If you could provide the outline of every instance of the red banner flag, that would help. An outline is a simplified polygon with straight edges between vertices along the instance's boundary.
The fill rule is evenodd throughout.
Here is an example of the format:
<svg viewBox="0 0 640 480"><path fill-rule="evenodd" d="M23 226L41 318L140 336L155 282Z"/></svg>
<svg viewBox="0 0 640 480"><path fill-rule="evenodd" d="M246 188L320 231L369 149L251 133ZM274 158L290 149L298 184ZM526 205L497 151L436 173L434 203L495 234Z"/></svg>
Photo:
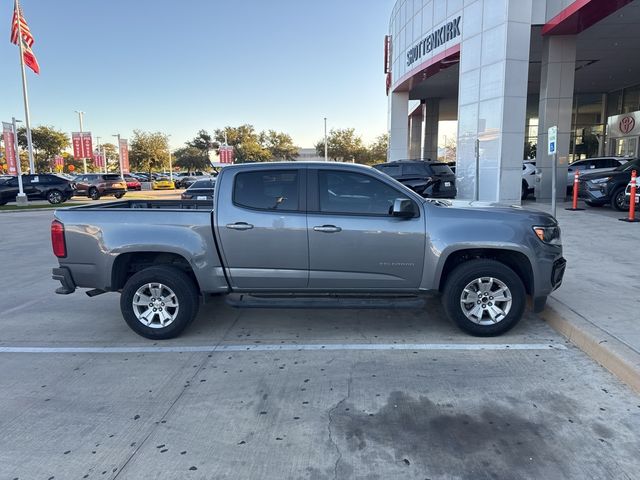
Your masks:
<svg viewBox="0 0 640 480"><path fill-rule="evenodd" d="M73 152L74 159L79 159L83 158L83 147L81 133L79 132L72 132L72 136Z"/></svg>
<svg viewBox="0 0 640 480"><path fill-rule="evenodd" d="M97 150L95 150L94 155L94 162L95 166L102 168L104 167L104 158L102 154Z"/></svg>
<svg viewBox="0 0 640 480"><path fill-rule="evenodd" d="M234 147L232 146L220 146L219 149L219 153L220 163L227 164L232 164L234 161Z"/></svg>
<svg viewBox="0 0 640 480"><path fill-rule="evenodd" d="M82 142L83 158L92 159L93 157L92 136L90 132L82 132Z"/></svg>
<svg viewBox="0 0 640 480"><path fill-rule="evenodd" d="M13 128L12 124L3 122L3 137L5 148L5 159L7 164L8 174L13 175L18 175L17 168L15 146Z"/></svg>
<svg viewBox="0 0 640 480"><path fill-rule="evenodd" d="M121 163L122 173L125 174L130 173L129 168L128 142L127 139L120 139L120 146L119 144L122 165Z"/></svg>
<svg viewBox="0 0 640 480"><path fill-rule="evenodd" d="M60 170L62 170L64 167L64 158L60 155L58 155L54 157L54 159L55 167Z"/></svg>

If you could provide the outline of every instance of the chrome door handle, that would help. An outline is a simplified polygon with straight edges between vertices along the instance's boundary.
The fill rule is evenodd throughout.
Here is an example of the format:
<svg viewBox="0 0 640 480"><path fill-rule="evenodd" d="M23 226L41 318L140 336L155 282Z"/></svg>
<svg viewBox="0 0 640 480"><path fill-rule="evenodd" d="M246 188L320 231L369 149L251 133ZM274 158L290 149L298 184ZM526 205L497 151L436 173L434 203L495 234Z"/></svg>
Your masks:
<svg viewBox="0 0 640 480"><path fill-rule="evenodd" d="M342 229L339 227L332 225L324 225L322 226L317 226L313 227L313 230L318 232L329 233L336 233L341 231Z"/></svg>
<svg viewBox="0 0 640 480"><path fill-rule="evenodd" d="M254 226L245 222L237 222L235 223L226 225L226 228L236 230L248 230L254 228Z"/></svg>

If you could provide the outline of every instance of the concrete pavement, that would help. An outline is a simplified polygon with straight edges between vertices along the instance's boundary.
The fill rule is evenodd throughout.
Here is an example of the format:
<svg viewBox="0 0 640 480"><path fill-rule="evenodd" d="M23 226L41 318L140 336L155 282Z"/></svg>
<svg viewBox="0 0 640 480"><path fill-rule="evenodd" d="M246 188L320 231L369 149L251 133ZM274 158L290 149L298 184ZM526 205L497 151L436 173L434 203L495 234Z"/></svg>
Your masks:
<svg viewBox="0 0 640 480"><path fill-rule="evenodd" d="M437 297L430 298L424 310L235 310L218 299L203 306L198 317L181 338L164 342L147 341L131 332L119 314L117 293L90 298L79 292L69 296L55 296L49 270L55 263L49 244L50 211L0 215L0 259L5 280L0 322L0 478L38 479L119 478L205 479L484 478L637 478L640 471L640 397L531 313L513 330L500 338L478 339L461 333L445 319ZM109 347L129 347L127 352L110 352ZM50 348L38 354L24 347ZM91 349L83 353L67 349L79 347Z"/></svg>

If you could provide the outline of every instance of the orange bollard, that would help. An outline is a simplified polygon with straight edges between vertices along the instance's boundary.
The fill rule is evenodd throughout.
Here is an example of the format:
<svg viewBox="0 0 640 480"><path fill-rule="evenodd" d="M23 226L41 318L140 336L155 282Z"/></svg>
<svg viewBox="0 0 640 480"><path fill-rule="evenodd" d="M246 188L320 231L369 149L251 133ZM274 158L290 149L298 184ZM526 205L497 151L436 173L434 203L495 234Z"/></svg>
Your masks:
<svg viewBox="0 0 640 480"><path fill-rule="evenodd" d="M579 208L578 207L578 200L579 178L579 170L577 170L574 175L573 192L573 197L572 208L567 208L564 210L574 211L578 211L583 210L585 209Z"/></svg>
<svg viewBox="0 0 640 480"><path fill-rule="evenodd" d="M631 174L630 189L630 198L629 213L628 218L620 219L620 220L632 223L640 222L640 220L635 218L635 207L636 195L638 183L638 179L636 174L636 170L633 170Z"/></svg>

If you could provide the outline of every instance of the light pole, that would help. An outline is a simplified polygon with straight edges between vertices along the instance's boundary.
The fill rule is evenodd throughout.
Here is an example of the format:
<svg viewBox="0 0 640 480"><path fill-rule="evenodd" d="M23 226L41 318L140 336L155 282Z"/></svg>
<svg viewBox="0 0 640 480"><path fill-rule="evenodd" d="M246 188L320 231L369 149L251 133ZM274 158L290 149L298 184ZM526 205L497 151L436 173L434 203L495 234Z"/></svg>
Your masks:
<svg viewBox="0 0 640 480"><path fill-rule="evenodd" d="M21 121L16 119L12 117L13 130L14 136L15 151L18 182L19 192L16 199L16 204L19 206L26 206L28 203L28 199L24 192L23 187L21 164L19 154L18 141L17 126L16 124Z"/></svg>
<svg viewBox="0 0 640 480"><path fill-rule="evenodd" d="M113 134L112 137L117 137L117 143L118 157L120 173L121 179L124 181L122 161L121 149L120 140L120 134Z"/></svg>
<svg viewBox="0 0 640 480"><path fill-rule="evenodd" d="M328 118L324 117L324 161L327 162L328 160L328 153L327 134L327 119Z"/></svg>
<svg viewBox="0 0 640 480"><path fill-rule="evenodd" d="M173 182L172 159L171 150L168 140L167 142L169 157L169 165L170 181ZM167 138L171 137L171 135L169 134L167 134Z"/></svg>
<svg viewBox="0 0 640 480"><path fill-rule="evenodd" d="M76 110L75 112L78 114L79 119L80 131L81 151L85 150L84 149L83 128L83 116L85 112ZM86 158L83 158L83 166L84 174L87 174L87 165Z"/></svg>

